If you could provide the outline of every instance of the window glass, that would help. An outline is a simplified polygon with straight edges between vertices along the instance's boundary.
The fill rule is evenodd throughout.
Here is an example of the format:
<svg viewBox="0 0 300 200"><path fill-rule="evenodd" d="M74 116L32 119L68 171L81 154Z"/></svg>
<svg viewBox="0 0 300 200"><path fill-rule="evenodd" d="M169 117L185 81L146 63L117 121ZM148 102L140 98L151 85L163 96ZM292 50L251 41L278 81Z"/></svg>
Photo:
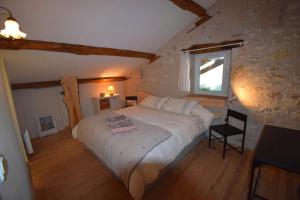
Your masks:
<svg viewBox="0 0 300 200"><path fill-rule="evenodd" d="M229 81L230 59L231 54L227 51L223 52L218 52L202 54L195 55L195 61L194 63L195 67L194 74L195 72L194 85L194 93L199 94L208 94L214 95L227 96Z"/></svg>

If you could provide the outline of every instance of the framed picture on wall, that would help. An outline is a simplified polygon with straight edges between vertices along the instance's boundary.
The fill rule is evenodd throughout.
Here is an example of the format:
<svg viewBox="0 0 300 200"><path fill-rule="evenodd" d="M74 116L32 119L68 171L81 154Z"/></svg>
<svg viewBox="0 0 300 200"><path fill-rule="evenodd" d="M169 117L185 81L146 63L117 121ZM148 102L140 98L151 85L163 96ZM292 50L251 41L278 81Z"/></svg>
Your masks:
<svg viewBox="0 0 300 200"><path fill-rule="evenodd" d="M47 114L43 115L36 117L38 129L40 137L41 137L52 134L59 131L58 130L56 124L55 119L53 114Z"/></svg>

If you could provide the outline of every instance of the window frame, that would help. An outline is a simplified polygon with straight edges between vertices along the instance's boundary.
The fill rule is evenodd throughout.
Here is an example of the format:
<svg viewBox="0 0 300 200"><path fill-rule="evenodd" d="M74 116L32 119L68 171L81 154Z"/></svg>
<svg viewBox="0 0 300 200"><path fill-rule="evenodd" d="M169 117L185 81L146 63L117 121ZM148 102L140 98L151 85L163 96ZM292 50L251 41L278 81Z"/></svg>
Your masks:
<svg viewBox="0 0 300 200"><path fill-rule="evenodd" d="M228 97L229 90L230 86L230 81L231 61L231 50L226 50L224 51L212 52L200 54L195 54L194 57L193 62L193 66L194 70L193 71L194 75L193 80L193 91L192 89L193 94L200 95L206 95L217 96ZM218 92L219 91L206 91L200 90L200 84L199 86L200 76L200 60L206 58L206 59L213 58L215 57L224 57L223 71L222 82L222 91Z"/></svg>

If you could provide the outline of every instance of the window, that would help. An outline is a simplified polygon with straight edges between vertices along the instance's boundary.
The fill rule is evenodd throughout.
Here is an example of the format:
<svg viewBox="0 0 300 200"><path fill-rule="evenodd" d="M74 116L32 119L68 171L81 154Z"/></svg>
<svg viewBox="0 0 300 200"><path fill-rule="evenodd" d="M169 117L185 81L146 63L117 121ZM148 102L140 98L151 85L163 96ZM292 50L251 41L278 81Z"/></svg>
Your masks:
<svg viewBox="0 0 300 200"><path fill-rule="evenodd" d="M231 50L227 51L215 52L210 53L200 54L196 54L194 57L194 77L192 77L194 84L192 89L193 93L198 94L212 95L223 96L228 96L230 70Z"/></svg>

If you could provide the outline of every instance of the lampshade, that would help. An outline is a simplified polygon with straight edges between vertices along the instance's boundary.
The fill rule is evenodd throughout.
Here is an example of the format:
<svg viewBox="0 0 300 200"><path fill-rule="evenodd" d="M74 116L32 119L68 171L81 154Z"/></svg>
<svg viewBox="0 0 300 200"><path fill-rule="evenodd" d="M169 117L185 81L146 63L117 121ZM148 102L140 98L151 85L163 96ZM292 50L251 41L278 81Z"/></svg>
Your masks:
<svg viewBox="0 0 300 200"><path fill-rule="evenodd" d="M110 87L109 85L107 89L109 93L112 97L113 93L114 95L115 89L111 84Z"/></svg>
<svg viewBox="0 0 300 200"><path fill-rule="evenodd" d="M0 32L1 36L5 37L6 38L20 39L25 38L27 34L19 30L19 25L15 19L11 17L9 17L5 22L5 28Z"/></svg>

